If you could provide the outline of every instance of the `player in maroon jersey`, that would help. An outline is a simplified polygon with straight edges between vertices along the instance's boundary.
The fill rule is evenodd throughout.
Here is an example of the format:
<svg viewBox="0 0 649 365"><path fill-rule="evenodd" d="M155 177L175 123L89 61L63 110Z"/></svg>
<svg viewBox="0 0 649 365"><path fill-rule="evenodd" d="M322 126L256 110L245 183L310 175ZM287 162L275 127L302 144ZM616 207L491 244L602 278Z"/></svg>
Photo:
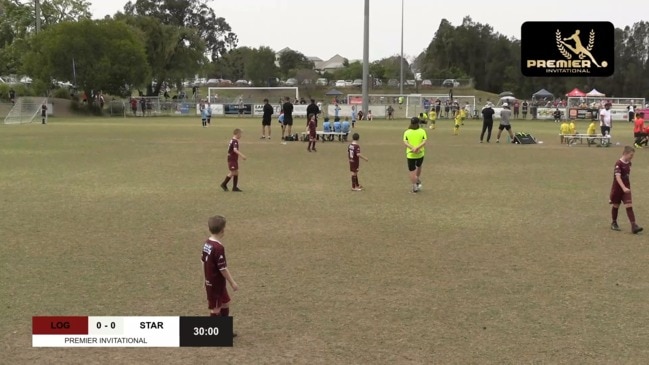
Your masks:
<svg viewBox="0 0 649 365"><path fill-rule="evenodd" d="M609 203L612 204L612 217L611 230L620 231L617 221L619 205L624 202L629 220L631 224L632 233L637 234L644 229L636 224L634 211L633 211L630 179L631 161L634 155L635 149L629 146L625 146L622 157L616 162L614 170L614 178L610 193L610 198Z"/></svg>
<svg viewBox="0 0 649 365"><path fill-rule="evenodd" d="M238 286L232 277L227 266L224 247L221 241L224 235L224 231L226 226L226 221L225 217L219 215L208 218L208 225L211 235L204 243L202 253L202 260L204 271L206 294L207 292L208 308L210 311L210 316L229 316L229 308L231 300L227 292L226 283L229 283L233 291L238 291Z"/></svg>
<svg viewBox="0 0 649 365"><path fill-rule="evenodd" d="M224 191L228 191L227 185L232 178L233 184L232 191L237 192L241 192L242 190L238 188L238 158L241 157L244 161L248 158L239 151L239 141L241 138L242 133L241 129L238 128L234 130L232 139L230 140L228 149L227 160L229 170L228 174L220 186Z"/></svg>
<svg viewBox="0 0 649 365"><path fill-rule="evenodd" d="M307 129L309 141L307 150L310 152L313 151L313 152L317 152L316 148L315 148L317 137L316 129L317 127L316 118L315 114L309 114L308 118Z"/></svg>
<svg viewBox="0 0 649 365"><path fill-rule="evenodd" d="M359 138L360 138L358 133L354 133L352 137L352 141L348 148L348 155L350 167L352 186L352 191L362 191L363 187L359 184L358 177L358 173L360 162L360 158L368 162L368 158L367 158L361 154L360 146L358 143Z"/></svg>

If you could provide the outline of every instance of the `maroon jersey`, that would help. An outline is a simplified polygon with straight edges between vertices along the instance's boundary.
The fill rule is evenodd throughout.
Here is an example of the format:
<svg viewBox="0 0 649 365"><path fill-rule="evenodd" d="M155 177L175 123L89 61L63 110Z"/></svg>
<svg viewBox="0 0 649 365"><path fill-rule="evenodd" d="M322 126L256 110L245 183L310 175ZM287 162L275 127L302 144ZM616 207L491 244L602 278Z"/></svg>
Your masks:
<svg viewBox="0 0 649 365"><path fill-rule="evenodd" d="M348 146L348 152L349 162L352 163L359 164L360 145L356 144L353 143Z"/></svg>
<svg viewBox="0 0 649 365"><path fill-rule="evenodd" d="M308 129L310 133L315 133L316 131L317 126L315 120L310 120L308 123Z"/></svg>
<svg viewBox="0 0 649 365"><path fill-rule="evenodd" d="M630 188L630 178L631 162L625 162L620 159L615 163L614 174L614 179L613 184L619 188L619 185L615 179L615 175L619 175L627 188Z"/></svg>
<svg viewBox="0 0 649 365"><path fill-rule="evenodd" d="M204 268L205 283L206 289L220 292L225 288L226 284L225 277L221 274L221 270L227 269L227 264L225 256L224 246L220 242L209 239L204 243L202 255L202 260Z"/></svg>
<svg viewBox="0 0 649 365"><path fill-rule="evenodd" d="M228 150L228 161L230 162L234 162L238 161L238 155L235 151L235 148L238 152L239 148L239 143L238 139L234 138L232 138L229 143Z"/></svg>

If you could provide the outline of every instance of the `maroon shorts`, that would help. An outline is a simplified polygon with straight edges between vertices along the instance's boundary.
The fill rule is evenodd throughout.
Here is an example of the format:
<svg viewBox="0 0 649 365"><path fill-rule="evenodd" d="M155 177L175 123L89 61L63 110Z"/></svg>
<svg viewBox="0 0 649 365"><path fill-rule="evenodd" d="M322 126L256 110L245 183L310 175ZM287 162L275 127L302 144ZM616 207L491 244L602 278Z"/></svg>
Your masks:
<svg viewBox="0 0 649 365"><path fill-rule="evenodd" d="M238 160L228 160L228 167L230 171L237 171L238 169Z"/></svg>
<svg viewBox="0 0 649 365"><path fill-rule="evenodd" d="M631 192L625 193L623 191L616 182L611 189L610 196L610 204L620 205L618 204L623 203L627 205L632 203L632 196Z"/></svg>
<svg viewBox="0 0 649 365"><path fill-rule="evenodd" d="M309 131L309 136L311 139L315 139L317 135L315 131Z"/></svg>
<svg viewBox="0 0 649 365"><path fill-rule="evenodd" d="M359 163L357 162L351 162L349 163L350 167L350 172L355 172L355 173L359 171Z"/></svg>
<svg viewBox="0 0 649 365"><path fill-rule="evenodd" d="M221 288L214 289L213 287L206 287L207 298L208 302L208 309L220 308L225 304L230 303L230 298L228 294L227 290L225 286Z"/></svg>

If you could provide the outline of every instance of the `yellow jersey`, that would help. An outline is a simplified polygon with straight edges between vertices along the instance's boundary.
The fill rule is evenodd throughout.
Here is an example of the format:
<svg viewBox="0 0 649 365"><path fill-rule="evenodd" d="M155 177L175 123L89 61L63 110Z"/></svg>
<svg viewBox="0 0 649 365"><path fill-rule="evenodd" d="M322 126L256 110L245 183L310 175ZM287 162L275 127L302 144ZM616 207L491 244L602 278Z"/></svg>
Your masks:
<svg viewBox="0 0 649 365"><path fill-rule="evenodd" d="M571 129L569 124L565 122L560 125L560 133L563 135L567 135L571 133Z"/></svg>
<svg viewBox="0 0 649 365"><path fill-rule="evenodd" d="M570 128L570 133L572 134L576 134L576 127L574 122L570 122L569 126Z"/></svg>
<svg viewBox="0 0 649 365"><path fill-rule="evenodd" d="M595 122L591 122L587 130L587 134L590 135L595 135L596 133L596 124Z"/></svg>
<svg viewBox="0 0 649 365"><path fill-rule="evenodd" d="M422 128L416 129L407 129L404 133L403 140L412 146L417 146L424 142L427 138L426 130ZM409 159L415 159L424 157L425 151L425 147L420 148L418 153L414 153L411 148L407 147L406 150L408 160Z"/></svg>
<svg viewBox="0 0 649 365"><path fill-rule="evenodd" d="M462 119L463 119L461 115L461 113L458 113L455 118L455 120L454 118L455 124L456 126L461 124L462 123Z"/></svg>
<svg viewBox="0 0 649 365"><path fill-rule="evenodd" d="M429 120L434 121L436 120L436 112L433 110L431 110L428 114L428 116Z"/></svg>
<svg viewBox="0 0 649 365"><path fill-rule="evenodd" d="M460 111L460 115L461 119L465 119L467 115L467 113L466 109L461 109Z"/></svg>

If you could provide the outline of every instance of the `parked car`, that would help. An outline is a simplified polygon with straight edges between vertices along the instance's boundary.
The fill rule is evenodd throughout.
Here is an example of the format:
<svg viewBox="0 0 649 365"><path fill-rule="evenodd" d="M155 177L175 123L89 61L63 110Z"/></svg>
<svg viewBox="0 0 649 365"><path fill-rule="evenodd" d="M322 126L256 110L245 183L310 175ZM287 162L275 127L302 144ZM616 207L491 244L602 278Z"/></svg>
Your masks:
<svg viewBox="0 0 649 365"><path fill-rule="evenodd" d="M288 86L297 86L298 84L298 83L297 79L294 78L290 78L286 80L285 85Z"/></svg>
<svg viewBox="0 0 649 365"><path fill-rule="evenodd" d="M208 79L206 83L207 86L218 86L220 84L220 80L218 79Z"/></svg>
<svg viewBox="0 0 649 365"><path fill-rule="evenodd" d="M345 80L345 85L346 87L350 87L353 86L353 80Z"/></svg>
<svg viewBox="0 0 649 365"><path fill-rule="evenodd" d="M460 83L455 79L447 79L443 81L442 86L447 87L456 87L460 86Z"/></svg>
<svg viewBox="0 0 649 365"><path fill-rule="evenodd" d="M237 80L235 83L236 86L245 86L245 87L249 86L249 84L247 80L244 80L240 79L242 80Z"/></svg>
<svg viewBox="0 0 649 365"><path fill-rule="evenodd" d="M377 87L381 87L383 84L382 80L380 79L374 79L374 86Z"/></svg>
<svg viewBox="0 0 649 365"><path fill-rule="evenodd" d="M427 79L421 82L421 86L424 87L432 87L432 81Z"/></svg>
<svg viewBox="0 0 649 365"><path fill-rule="evenodd" d="M352 82L352 86L356 86L361 87L363 84L363 80L361 79L356 79Z"/></svg>
<svg viewBox="0 0 649 365"><path fill-rule="evenodd" d="M326 86L328 84L328 80L325 78L320 78L316 80L316 85L321 86Z"/></svg>
<svg viewBox="0 0 649 365"><path fill-rule="evenodd" d="M388 84L388 86L395 87L399 86L399 81L395 79L389 79Z"/></svg>
<svg viewBox="0 0 649 365"><path fill-rule="evenodd" d="M345 87L346 85L345 80L337 80L335 84L335 87Z"/></svg>
<svg viewBox="0 0 649 365"><path fill-rule="evenodd" d="M225 79L220 79L218 85L219 86L232 86L233 84L231 80Z"/></svg>
<svg viewBox="0 0 649 365"><path fill-rule="evenodd" d="M409 86L413 87L416 86L416 81L414 80L406 80L404 84L405 86Z"/></svg>

